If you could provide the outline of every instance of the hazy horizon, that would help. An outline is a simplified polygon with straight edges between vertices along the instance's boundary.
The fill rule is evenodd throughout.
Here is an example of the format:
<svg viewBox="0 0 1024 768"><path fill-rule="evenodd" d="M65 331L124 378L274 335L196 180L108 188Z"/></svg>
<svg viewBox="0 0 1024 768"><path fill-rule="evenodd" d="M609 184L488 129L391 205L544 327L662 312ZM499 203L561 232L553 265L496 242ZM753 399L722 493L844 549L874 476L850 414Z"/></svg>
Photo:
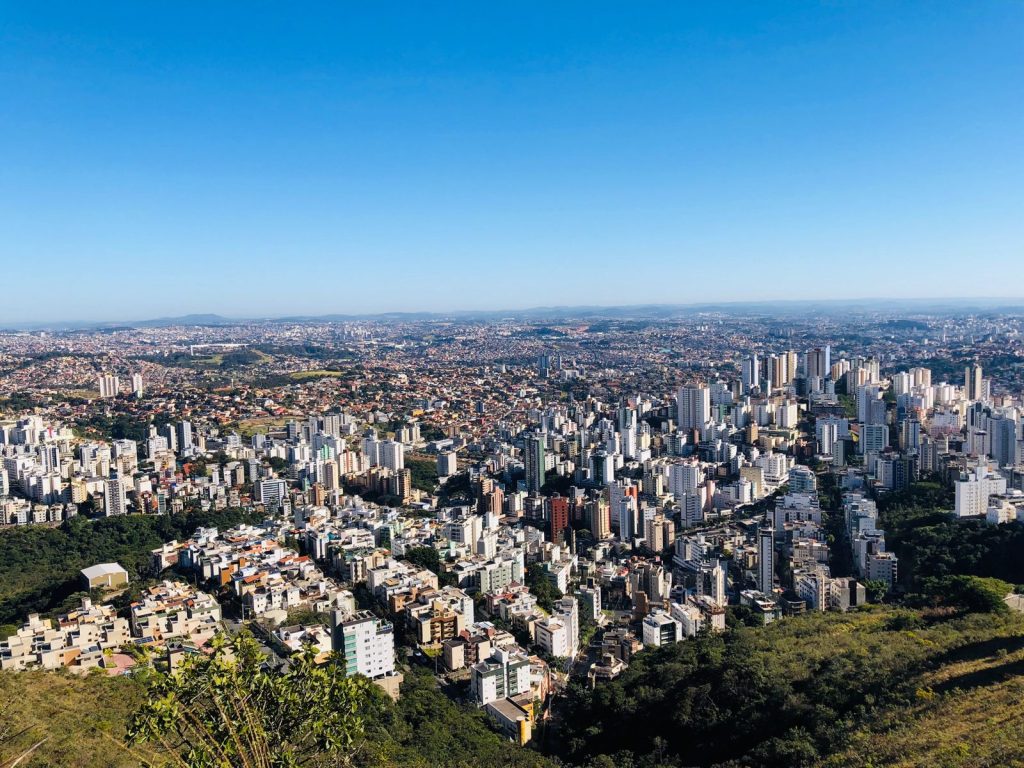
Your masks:
<svg viewBox="0 0 1024 768"><path fill-rule="evenodd" d="M1024 309L1024 297L971 296L915 297L882 296L820 299L782 298L744 301L656 302L621 304L540 305L519 307L497 307L490 309L471 309L452 307L445 310L406 310L396 309L361 312L286 312L270 314L248 313L230 315L214 311L132 317L101 317L74 319L60 318L47 320L0 323L0 330L86 329L96 327L159 323L166 321L215 318L227 324L234 322L317 321L333 318L371 319L398 316L423 316L465 318L535 317L539 321L545 320L545 314L562 314L568 318L605 313L630 317L629 310L661 310L665 312L749 310L774 307L778 309L808 307L827 310L831 307L847 309L864 303L867 311L887 311L894 314L923 312L927 309L955 311L959 310ZM887 302L902 302L904 306L879 306Z"/></svg>

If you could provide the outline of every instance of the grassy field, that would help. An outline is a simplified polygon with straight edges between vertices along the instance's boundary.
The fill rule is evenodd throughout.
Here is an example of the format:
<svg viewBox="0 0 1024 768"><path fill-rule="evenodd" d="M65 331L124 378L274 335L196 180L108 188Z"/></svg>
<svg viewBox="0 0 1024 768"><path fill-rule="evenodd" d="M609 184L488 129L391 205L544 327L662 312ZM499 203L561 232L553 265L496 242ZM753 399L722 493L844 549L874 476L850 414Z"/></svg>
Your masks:
<svg viewBox="0 0 1024 768"><path fill-rule="evenodd" d="M80 388L82 389L69 389L64 391L63 394L70 398L95 399L99 397L99 390Z"/></svg>
<svg viewBox="0 0 1024 768"><path fill-rule="evenodd" d="M127 768L131 766L164 764L151 749L139 749L129 752L122 744L128 717L142 702L142 686L130 677L109 677L100 673L79 676L68 673L29 672L0 674L0 764L5 765L37 743L43 742L28 758L19 764L19 768L39 768L58 766L104 766L108 768Z"/></svg>
<svg viewBox="0 0 1024 768"><path fill-rule="evenodd" d="M265 417L243 420L237 423L236 427L240 435L244 438L249 438L258 433L267 433L273 429L283 428L288 419L285 417Z"/></svg>
<svg viewBox="0 0 1024 768"><path fill-rule="evenodd" d="M320 369L314 369L316 370L298 371L288 374L289 378L296 381L300 381L327 378L340 378L345 376L345 372L332 370Z"/></svg>
<svg viewBox="0 0 1024 768"><path fill-rule="evenodd" d="M882 718L853 734L847 749L821 763L821 768L954 768L1024 767L1024 638L1019 634L973 645L952 654L948 663L924 675L921 680L914 705L889 711Z"/></svg>
<svg viewBox="0 0 1024 768"><path fill-rule="evenodd" d="M223 352L213 354L208 356L194 357L189 358L190 363L193 367L206 368L219 368L224 366L226 357L230 360L232 354L238 354L230 352ZM246 363L247 365L258 364L264 364L273 361L273 357L259 350L246 348L238 351L257 358Z"/></svg>

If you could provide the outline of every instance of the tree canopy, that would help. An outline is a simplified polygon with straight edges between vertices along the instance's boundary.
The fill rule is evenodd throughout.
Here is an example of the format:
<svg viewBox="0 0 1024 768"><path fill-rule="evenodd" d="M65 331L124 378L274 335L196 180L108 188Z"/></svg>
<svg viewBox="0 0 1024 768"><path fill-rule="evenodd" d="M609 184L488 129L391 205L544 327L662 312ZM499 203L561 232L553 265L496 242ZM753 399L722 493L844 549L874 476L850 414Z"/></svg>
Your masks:
<svg viewBox="0 0 1024 768"><path fill-rule="evenodd" d="M237 509L205 512L199 511L166 515L129 515L89 520L81 516L72 517L57 528L41 526L19 526L0 530L0 623L22 622L30 612L49 613L63 605L76 594L79 588L79 570L97 563L114 561L122 565L134 580L149 575L151 551L169 540L190 537L198 527L229 527L244 522L256 522L262 517Z"/></svg>
<svg viewBox="0 0 1024 768"><path fill-rule="evenodd" d="M312 648L294 658L286 672L267 671L258 643L245 633L230 642L221 636L215 637L213 654L188 655L173 673L160 677L150 690L147 702L133 715L128 728L128 743L156 742L188 768L215 768L240 765L256 768L297 768L301 766L340 765L354 753L365 732L365 715L374 707L370 681L361 677L345 677L342 664L317 665Z"/></svg>

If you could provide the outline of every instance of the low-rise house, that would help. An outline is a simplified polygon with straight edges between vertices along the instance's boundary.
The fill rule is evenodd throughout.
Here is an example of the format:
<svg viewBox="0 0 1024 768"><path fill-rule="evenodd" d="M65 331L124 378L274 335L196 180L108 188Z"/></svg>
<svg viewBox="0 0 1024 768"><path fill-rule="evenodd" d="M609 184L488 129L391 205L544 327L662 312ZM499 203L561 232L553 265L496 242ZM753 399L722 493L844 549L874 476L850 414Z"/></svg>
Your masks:
<svg viewBox="0 0 1024 768"><path fill-rule="evenodd" d="M114 588L125 586L128 582L128 572L117 563L102 563L82 569L80 573L83 585L88 590L99 588Z"/></svg>
<svg viewBox="0 0 1024 768"><path fill-rule="evenodd" d="M588 672L588 679L592 688L599 682L606 682L616 679L624 670L628 668L628 664L611 653L603 653L598 661L592 664Z"/></svg>
<svg viewBox="0 0 1024 768"><path fill-rule="evenodd" d="M474 634L467 630L463 630L459 635L444 642L442 647L444 665L450 672L472 666L481 660L490 656L493 647L492 640L492 634L481 632Z"/></svg>
<svg viewBox="0 0 1024 768"><path fill-rule="evenodd" d="M142 639L148 644L162 644L171 639L187 641L200 647L213 637L220 628L221 607L213 596L195 589L186 583L165 581L146 590L138 601L133 602L130 607L131 628L134 636Z"/></svg>
<svg viewBox="0 0 1024 768"><path fill-rule="evenodd" d="M103 665L105 658L103 653L132 642L128 620L118 617L111 606L95 606L89 598L84 598L80 608L59 616L54 620L41 619L37 614L31 614L15 634L0 643L0 669L18 671L34 668L55 669L66 667L78 672Z"/></svg>
<svg viewBox="0 0 1024 768"><path fill-rule="evenodd" d="M527 744L532 737L532 702L521 704L517 703L513 698L506 698L486 703L485 708L487 712L496 723L504 735L521 746Z"/></svg>
<svg viewBox="0 0 1024 768"><path fill-rule="evenodd" d="M683 637L681 623L663 610L655 609L642 620L642 631L643 643L645 647L658 647L673 644L680 641Z"/></svg>
<svg viewBox="0 0 1024 768"><path fill-rule="evenodd" d="M316 655L316 663L320 664L326 662L332 651L332 633L330 629L318 624L312 625L294 625L276 628L270 635L270 643L285 655L301 653L307 648L312 647Z"/></svg>
<svg viewBox="0 0 1024 768"><path fill-rule="evenodd" d="M406 605L405 611L407 624L414 632L417 642L421 645L438 645L457 636L474 622L474 606L472 598L461 590L454 587L445 587L439 590L421 592L417 595L416 602Z"/></svg>
<svg viewBox="0 0 1024 768"><path fill-rule="evenodd" d="M781 609L775 599L755 590L745 590L740 593L740 604L747 607L751 608L765 625L781 618Z"/></svg>

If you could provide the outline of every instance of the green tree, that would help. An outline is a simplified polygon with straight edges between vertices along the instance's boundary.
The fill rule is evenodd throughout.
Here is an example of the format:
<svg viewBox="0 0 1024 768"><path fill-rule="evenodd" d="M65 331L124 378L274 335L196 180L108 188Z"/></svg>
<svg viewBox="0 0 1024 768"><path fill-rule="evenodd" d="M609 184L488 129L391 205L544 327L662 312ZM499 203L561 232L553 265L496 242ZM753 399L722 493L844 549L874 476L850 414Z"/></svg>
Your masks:
<svg viewBox="0 0 1024 768"><path fill-rule="evenodd" d="M867 597L870 602L879 602L884 598L888 591L888 583L882 580L866 580L864 584Z"/></svg>
<svg viewBox="0 0 1024 768"><path fill-rule="evenodd" d="M598 627L591 602L587 598L579 601L580 646L586 648L597 631Z"/></svg>
<svg viewBox="0 0 1024 768"><path fill-rule="evenodd" d="M428 457L424 458L410 456L405 459L405 465L410 471L413 488L430 493L434 491L438 481L437 466L436 460Z"/></svg>
<svg viewBox="0 0 1024 768"><path fill-rule="evenodd" d="M931 577L920 580L920 593L908 597L908 602L936 603L975 613L1006 613L1010 610L1004 600L1013 590L1013 585L998 579L966 575L956 575L945 577Z"/></svg>
<svg viewBox="0 0 1024 768"><path fill-rule="evenodd" d="M212 656L197 655L186 658L177 670L154 681L147 702L132 716L128 730L128 743L156 742L176 758L177 763L188 768L211 768L223 766L251 766L255 768L296 768L300 766L338 765L351 756L365 729L363 716L374 704L366 678L345 676L342 666L332 663L316 666L312 650L296 657L288 671L280 674L265 670L259 646L252 637L244 633L230 642L219 637Z"/></svg>
<svg viewBox="0 0 1024 768"><path fill-rule="evenodd" d="M531 592L537 599L537 603L540 607L549 612L553 609L555 601L562 597L562 593L549 579L547 570L540 563L535 563L528 568L525 581Z"/></svg>
<svg viewBox="0 0 1024 768"><path fill-rule="evenodd" d="M404 559L422 568L426 568L437 575L441 586L454 586L457 582L454 574L444 569L443 564L438 551L432 547L414 547L406 551Z"/></svg>

